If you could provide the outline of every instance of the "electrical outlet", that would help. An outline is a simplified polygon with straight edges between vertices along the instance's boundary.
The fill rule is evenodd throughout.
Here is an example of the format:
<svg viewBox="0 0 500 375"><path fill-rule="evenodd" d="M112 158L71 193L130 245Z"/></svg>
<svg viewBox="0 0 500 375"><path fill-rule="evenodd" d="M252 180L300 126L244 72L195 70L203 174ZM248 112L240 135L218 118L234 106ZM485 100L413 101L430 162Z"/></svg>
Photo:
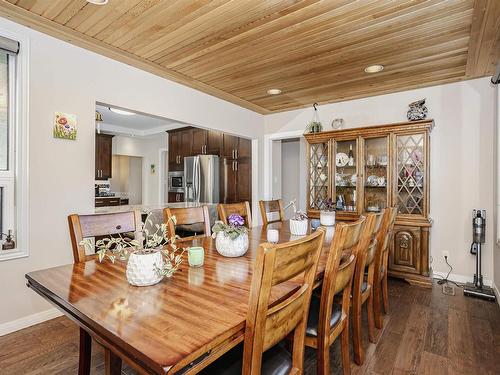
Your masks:
<svg viewBox="0 0 500 375"><path fill-rule="evenodd" d="M444 258L448 258L449 260L449 251L442 251L443 256Z"/></svg>

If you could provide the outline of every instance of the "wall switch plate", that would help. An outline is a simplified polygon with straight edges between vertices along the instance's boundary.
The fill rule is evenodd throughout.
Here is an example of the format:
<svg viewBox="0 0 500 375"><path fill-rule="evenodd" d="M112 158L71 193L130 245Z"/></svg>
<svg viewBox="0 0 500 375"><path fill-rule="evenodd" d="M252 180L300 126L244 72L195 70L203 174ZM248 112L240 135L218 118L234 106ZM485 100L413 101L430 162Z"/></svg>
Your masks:
<svg viewBox="0 0 500 375"><path fill-rule="evenodd" d="M444 258L448 258L449 260L449 251L443 251L442 253Z"/></svg>

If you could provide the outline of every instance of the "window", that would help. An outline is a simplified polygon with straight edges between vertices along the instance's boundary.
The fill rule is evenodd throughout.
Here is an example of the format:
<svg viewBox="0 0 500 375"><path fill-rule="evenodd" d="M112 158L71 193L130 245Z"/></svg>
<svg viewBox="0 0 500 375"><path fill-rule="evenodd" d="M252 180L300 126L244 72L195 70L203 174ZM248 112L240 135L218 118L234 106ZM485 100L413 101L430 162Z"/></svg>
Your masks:
<svg viewBox="0 0 500 375"><path fill-rule="evenodd" d="M0 231L2 238L0 249L0 260L3 260L27 256L27 244L21 239L25 232L26 216L26 205L27 190L23 183L26 179L27 168L25 155L27 142L25 133L26 117L24 113L23 99L25 94L22 85L22 73L24 69L20 69L20 43L4 36L0 29ZM5 243L7 233L12 233L13 243Z"/></svg>

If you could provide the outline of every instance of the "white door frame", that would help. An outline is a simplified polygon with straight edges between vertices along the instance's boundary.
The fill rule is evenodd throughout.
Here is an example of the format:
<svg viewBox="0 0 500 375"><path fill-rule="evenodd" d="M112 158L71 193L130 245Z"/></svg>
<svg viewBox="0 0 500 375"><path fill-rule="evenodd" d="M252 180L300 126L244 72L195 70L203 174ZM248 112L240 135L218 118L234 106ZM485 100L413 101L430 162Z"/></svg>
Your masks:
<svg viewBox="0 0 500 375"><path fill-rule="evenodd" d="M303 137L304 131L302 130L293 130L295 131L290 131L267 134L264 135L264 160L272 160L272 153L273 141ZM263 199L272 199L272 175L273 177L272 163L269 163L267 168L264 169L264 195Z"/></svg>
<svg viewBox="0 0 500 375"><path fill-rule="evenodd" d="M168 158L167 148L160 148L159 151L158 175L159 179L159 192L158 201L160 205L167 203L166 201L165 203L165 186L164 181L166 177L165 175L166 169L166 163L165 161L166 159L163 154L165 154Z"/></svg>

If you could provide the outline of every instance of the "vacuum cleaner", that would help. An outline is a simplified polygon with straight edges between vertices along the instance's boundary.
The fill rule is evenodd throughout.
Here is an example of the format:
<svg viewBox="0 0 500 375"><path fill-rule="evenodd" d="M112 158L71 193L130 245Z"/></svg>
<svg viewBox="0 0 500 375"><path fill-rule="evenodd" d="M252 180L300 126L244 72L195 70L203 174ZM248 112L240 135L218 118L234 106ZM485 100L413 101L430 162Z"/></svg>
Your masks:
<svg viewBox="0 0 500 375"><path fill-rule="evenodd" d="M473 278L473 283L467 283L464 287L463 291L464 295L469 296L477 297L494 301L496 298L493 289L483 284L483 278L481 268L481 244L485 243L486 219L486 211L481 209L474 209L472 217L473 241L471 245L470 252L476 256L476 272Z"/></svg>

